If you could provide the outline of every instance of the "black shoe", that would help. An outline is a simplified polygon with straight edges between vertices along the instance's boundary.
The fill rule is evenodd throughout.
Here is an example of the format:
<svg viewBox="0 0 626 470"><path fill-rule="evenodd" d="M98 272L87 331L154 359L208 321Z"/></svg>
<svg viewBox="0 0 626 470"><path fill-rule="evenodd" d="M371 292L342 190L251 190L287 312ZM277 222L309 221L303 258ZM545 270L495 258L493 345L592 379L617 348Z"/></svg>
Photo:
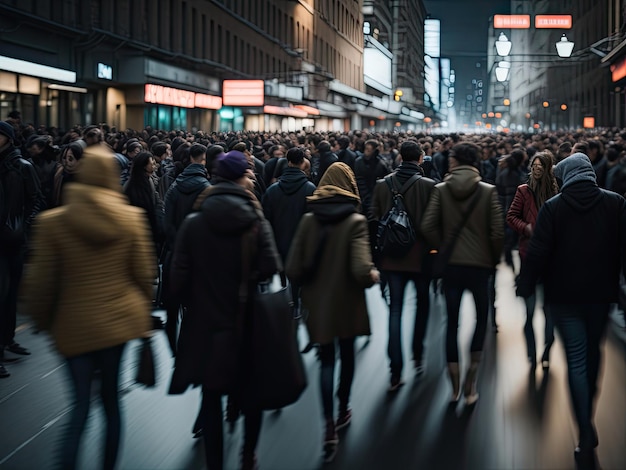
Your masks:
<svg viewBox="0 0 626 470"><path fill-rule="evenodd" d="M305 354L311 351L315 346L315 344L311 342L309 342L301 352L303 354Z"/></svg>
<svg viewBox="0 0 626 470"><path fill-rule="evenodd" d="M31 355L30 351L16 343L17 342L13 342L13 343L6 347L6 350L19 355Z"/></svg>
<svg viewBox="0 0 626 470"><path fill-rule="evenodd" d="M0 365L0 378L6 378L10 376L10 374L5 367L1 364Z"/></svg>
<svg viewBox="0 0 626 470"><path fill-rule="evenodd" d="M595 453L595 449L588 449L584 450L579 447L577 447L574 453L575 460L576 464L576 470L596 470L598 467Z"/></svg>

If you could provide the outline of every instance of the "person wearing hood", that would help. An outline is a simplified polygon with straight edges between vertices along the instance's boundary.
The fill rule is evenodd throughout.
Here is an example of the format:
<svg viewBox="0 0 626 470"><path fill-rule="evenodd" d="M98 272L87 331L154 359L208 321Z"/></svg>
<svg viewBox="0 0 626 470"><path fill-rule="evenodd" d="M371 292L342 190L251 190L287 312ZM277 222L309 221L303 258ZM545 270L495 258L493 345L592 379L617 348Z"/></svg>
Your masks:
<svg viewBox="0 0 626 470"><path fill-rule="evenodd" d="M545 299L564 345L568 369L568 377L571 400L579 432L579 441L574 456L580 468L596 468L595 449L598 445L598 436L593 423L594 405L596 397L601 355L600 346L606 327L611 304L618 301L620 270L626 271L626 201L622 196L598 187L594 170L588 157L580 152L566 158L554 167L555 178L562 180L561 193L545 202L539 213L517 286L517 295L524 297L532 296L538 279L543 279Z"/></svg>
<svg viewBox="0 0 626 470"><path fill-rule="evenodd" d="M458 339L458 322L462 296L466 289L472 293L476 306L476 325L471 345L471 363L466 375L463 390L467 406L477 402L476 381L481 360L489 307L489 279L499 261L504 241L504 219L495 186L481 181L480 166L480 149L475 143L463 142L453 146L448 156L449 168L443 182L435 186L421 224L421 230L428 243L435 248L441 248L442 241L449 241L452 233L459 231L443 276L443 287L448 318L446 340L447 369L452 386L452 404L459 400L461 390L460 381ZM465 224L458 230L464 214L475 203Z"/></svg>
<svg viewBox="0 0 626 470"><path fill-rule="evenodd" d="M164 203L164 227L166 242L166 252L163 258L163 300L167 315L167 319L165 328L172 356L176 354L176 344L178 333L178 322L180 307L180 299L176 299L172 294L169 286L171 261L173 251L176 243L177 233L185 218L193 209L196 200L202 191L209 187L208 173L205 165L206 161L207 147L201 144L193 144L189 150L190 164L177 177L167 190Z"/></svg>
<svg viewBox="0 0 626 470"><path fill-rule="evenodd" d="M103 455L103 468L114 469L120 443L121 423L118 391L121 359L127 341L147 335L151 326L150 313L154 278L156 274L153 245L146 215L142 209L130 206L119 185L119 173L113 156L102 147L93 146L86 149L80 162L75 181L65 185L63 189L64 205L42 213L37 217L33 230L31 258L25 273L21 294L22 313L32 317L38 329L49 331L60 354L65 358L71 384L74 402L61 444L59 468L76 469L79 444L89 413L93 372L100 369L100 395L106 417L106 443Z"/></svg>
<svg viewBox="0 0 626 470"><path fill-rule="evenodd" d="M242 308L240 301L244 257L243 248L254 242L256 255L251 257L249 271L256 274L255 281L264 281L283 269L276 249L271 227L264 216L260 205L251 191L253 173L244 154L234 150L218 157L213 172L213 183L199 211L188 215L178 231L170 276L172 293L187 307L182 319L174 370L169 390L170 394L182 394L190 386L202 386L201 423L207 469L223 469L223 425L222 394L237 398L243 393L241 377L245 376L246 362L241 359L251 353L246 337L248 322L241 312L250 313L250 301ZM245 434L242 452L242 469L256 468L255 451L262 423L262 410L245 408ZM250 280L245 297L252 300L257 284Z"/></svg>
<svg viewBox="0 0 626 470"><path fill-rule="evenodd" d="M302 307L310 312L306 321L311 343L319 344L321 396L325 423L325 432L323 440L324 461L329 462L334 458L339 440L337 430L349 425L352 416L349 404L355 362L354 345L356 336L370 335L370 325L364 290L379 281L379 273L373 264L369 246L368 230L366 217L360 213L360 199L354 173L347 164L338 162L330 165L313 194L307 198L309 210L300 221L289 252L286 268L287 277L302 286ZM334 420L333 399L336 342L338 343L341 362L340 380L337 395L339 402L337 421Z"/></svg>
<svg viewBox="0 0 626 470"><path fill-rule="evenodd" d="M16 136L13 126L5 121L0 121L0 379L11 376L3 365L5 349L15 354L30 355L28 350L15 342L15 333L17 317L17 294L21 279L30 228L36 216L45 206L45 199L40 189L39 179L33 165L22 157L19 149L15 145Z"/></svg>

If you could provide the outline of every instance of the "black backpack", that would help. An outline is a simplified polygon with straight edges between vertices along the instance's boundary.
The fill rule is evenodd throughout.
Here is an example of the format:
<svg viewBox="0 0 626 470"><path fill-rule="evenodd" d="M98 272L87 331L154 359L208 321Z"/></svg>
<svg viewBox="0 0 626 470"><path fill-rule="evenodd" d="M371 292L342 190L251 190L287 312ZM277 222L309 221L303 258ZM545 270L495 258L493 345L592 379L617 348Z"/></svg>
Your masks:
<svg viewBox="0 0 626 470"><path fill-rule="evenodd" d="M395 187L395 180L390 176L384 179L393 196L392 206L384 216L378 221L377 242L377 248L382 255L393 258L399 258L405 256L413 246L417 239L416 234L404 204L403 196L410 186L422 176L418 173L416 173L408 179L398 191Z"/></svg>

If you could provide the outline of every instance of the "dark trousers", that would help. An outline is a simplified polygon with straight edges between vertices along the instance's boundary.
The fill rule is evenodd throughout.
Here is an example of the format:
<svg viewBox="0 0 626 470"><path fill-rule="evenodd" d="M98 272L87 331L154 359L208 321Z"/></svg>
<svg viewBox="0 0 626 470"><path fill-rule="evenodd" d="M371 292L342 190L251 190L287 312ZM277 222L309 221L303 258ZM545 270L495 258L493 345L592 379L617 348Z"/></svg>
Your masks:
<svg viewBox="0 0 626 470"><path fill-rule="evenodd" d="M529 360L534 363L536 360L536 346L533 325L533 320L536 303L537 293L543 291L543 285L537 285L534 295L525 298L526 310L527 315L524 330ZM550 307L544 303L543 307L545 319L545 326L544 331L545 345L542 357L542 361L549 360L550 350L554 341L554 326L552 316L550 312Z"/></svg>
<svg viewBox="0 0 626 470"><path fill-rule="evenodd" d="M319 346L319 357L321 365L320 372L320 386L324 417L330 420L333 416L333 402L334 382L336 355L336 350L335 341ZM341 365L339 384L337 394L339 401L339 409L343 411L348 409L349 402L352 383L354 375L355 361L354 345L355 337L338 340Z"/></svg>
<svg viewBox="0 0 626 470"><path fill-rule="evenodd" d="M458 343L458 325L460 306L463 294L466 289L473 294L476 310L476 326L471 345L471 352L479 352L483 349L489 306L489 278L493 270L485 268L449 265L443 279L443 286L448 318L446 340L446 350L447 362L459 362Z"/></svg>
<svg viewBox="0 0 626 470"><path fill-rule="evenodd" d="M564 344L568 368L568 380L573 408L579 429L579 445L581 449L588 450L597 447L597 436L593 423L593 406L597 391L597 383L601 357L600 344L605 332L610 308L610 304L550 304L550 310Z"/></svg>
<svg viewBox="0 0 626 470"><path fill-rule="evenodd" d="M106 427L103 469L108 470L114 468L116 462L121 436L121 419L118 393L120 362L125 344L73 357L67 359L68 370L73 388L74 406L71 412L69 422L65 430L62 443L59 469L68 470L75 469L80 440L88 417L91 397L91 387L94 370L99 370L101 375L100 395L106 418Z"/></svg>
<svg viewBox="0 0 626 470"><path fill-rule="evenodd" d="M413 352L413 358L416 362L422 360L423 346L429 312L429 290L430 278L420 273L396 271L386 271L386 276L389 288L390 302L388 354L390 361L391 375L397 377L401 375L403 364L401 324L401 319L404 302L405 289L410 280L414 283L416 290L416 314L414 327L412 348Z"/></svg>
<svg viewBox="0 0 626 470"><path fill-rule="evenodd" d="M0 283L4 285L4 288L0 287L0 347L9 345L13 343L15 334L17 309L17 301L20 281L22 277L24 258L22 253L18 248L16 253L0 253L0 273L4 278Z"/></svg>
<svg viewBox="0 0 626 470"><path fill-rule="evenodd" d="M223 470L223 420L222 393L210 390L203 386L202 410L204 424L203 429L203 435L205 450L206 465L208 470ZM243 456L250 456L254 454L258 441L262 424L262 410L244 410L244 433Z"/></svg>

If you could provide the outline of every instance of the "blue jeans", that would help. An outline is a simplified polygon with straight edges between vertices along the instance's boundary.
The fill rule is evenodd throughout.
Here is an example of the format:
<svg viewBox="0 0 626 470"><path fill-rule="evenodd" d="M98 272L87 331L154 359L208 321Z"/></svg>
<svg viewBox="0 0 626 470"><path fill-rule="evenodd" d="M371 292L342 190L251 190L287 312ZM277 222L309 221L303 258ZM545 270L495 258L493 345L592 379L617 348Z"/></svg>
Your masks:
<svg viewBox="0 0 626 470"><path fill-rule="evenodd" d="M601 357L600 344L605 332L610 308L610 304L589 304L585 305L563 304L550 304L550 310L564 344L568 368L568 379L572 403L579 430L579 447L585 450L594 449L597 445L597 436L593 423L593 405L597 390L597 382Z"/></svg>
<svg viewBox="0 0 626 470"><path fill-rule="evenodd" d="M324 417L328 419L333 418L333 399L336 352L335 341L319 346L319 357L321 365L320 370L320 386ZM344 411L348 409L351 389L354 374L355 362L354 344L355 338L338 339L341 364L340 379L337 394L339 402L339 410Z"/></svg>
<svg viewBox="0 0 626 470"><path fill-rule="evenodd" d="M473 294L476 310L476 326L471 345L471 352L482 352L486 329L489 307L489 278L493 270L485 268L449 265L443 279L443 285L448 319L446 339L446 352L447 362L459 362L458 343L458 325L460 306L463 294L466 289Z"/></svg>
<svg viewBox="0 0 626 470"><path fill-rule="evenodd" d="M59 468L63 470L75 469L80 440L89 414L91 387L94 371L99 369L101 379L100 394L106 418L106 427L103 469L109 470L114 468L118 453L121 434L121 420L118 393L120 362L125 344L116 346L72 357L66 359L71 381L73 386L74 406L71 412L70 420L65 430L61 448L60 464Z"/></svg>
<svg viewBox="0 0 626 470"><path fill-rule="evenodd" d="M403 364L401 324L401 319L404 302L405 288L410 280L414 283L416 290L416 314L414 327L412 348L414 361L418 363L422 360L423 346L429 312L429 290L430 280L428 276L413 272L391 271L385 271L389 289L390 302L388 354L390 361L391 376L400 377L402 372Z"/></svg>
<svg viewBox="0 0 626 470"><path fill-rule="evenodd" d="M527 352L529 360L534 363L536 360L536 346L533 325L533 318L536 305L537 292L543 292L543 284L538 284L533 295L524 299L526 306L526 314L527 316L524 331L527 347ZM544 351L542 355L542 361L548 361L551 347L554 341L554 326L552 316L550 312L550 307L544 303L543 307L545 318L545 334L544 332L545 344Z"/></svg>

